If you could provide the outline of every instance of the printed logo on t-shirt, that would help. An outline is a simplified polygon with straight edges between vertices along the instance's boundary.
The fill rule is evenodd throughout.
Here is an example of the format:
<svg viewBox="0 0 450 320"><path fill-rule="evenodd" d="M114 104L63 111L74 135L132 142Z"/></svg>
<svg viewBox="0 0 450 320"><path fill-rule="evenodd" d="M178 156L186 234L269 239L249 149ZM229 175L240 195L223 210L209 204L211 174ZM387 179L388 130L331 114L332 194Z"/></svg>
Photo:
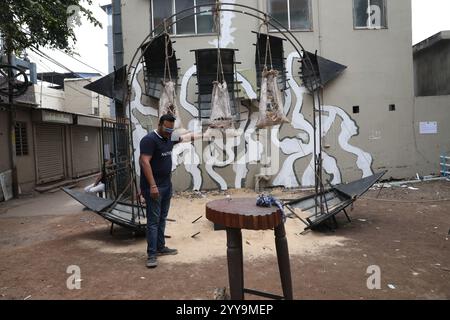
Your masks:
<svg viewBox="0 0 450 320"><path fill-rule="evenodd" d="M161 156L164 157L171 156L172 155L172 151L170 151L168 152L162 153Z"/></svg>

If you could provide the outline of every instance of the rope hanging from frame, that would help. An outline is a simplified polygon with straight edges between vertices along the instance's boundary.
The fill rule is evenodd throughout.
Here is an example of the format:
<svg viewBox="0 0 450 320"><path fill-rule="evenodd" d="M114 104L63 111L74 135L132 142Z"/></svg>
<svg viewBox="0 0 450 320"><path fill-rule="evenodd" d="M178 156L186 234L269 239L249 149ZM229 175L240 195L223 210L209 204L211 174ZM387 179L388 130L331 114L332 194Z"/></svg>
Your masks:
<svg viewBox="0 0 450 320"><path fill-rule="evenodd" d="M164 78L162 81L162 87L161 96L159 102L159 117L164 115L169 114L175 117L176 121L174 127L177 133L181 135L187 132L182 123L180 115L177 97L176 87L176 83L172 79L170 64L170 59L174 56L174 51L172 47L169 55L170 36L167 29L167 23L165 20L164 22L165 53Z"/></svg>
<svg viewBox="0 0 450 320"><path fill-rule="evenodd" d="M226 131L226 135L236 135L233 125L233 118L231 110L231 102L227 83L225 78L221 53L220 36L221 32L220 9L220 2L217 0L214 12L214 20L217 36L217 62L216 81L213 82L213 87L211 101L211 113L209 127L205 134L206 137L213 135L212 131L217 130Z"/></svg>

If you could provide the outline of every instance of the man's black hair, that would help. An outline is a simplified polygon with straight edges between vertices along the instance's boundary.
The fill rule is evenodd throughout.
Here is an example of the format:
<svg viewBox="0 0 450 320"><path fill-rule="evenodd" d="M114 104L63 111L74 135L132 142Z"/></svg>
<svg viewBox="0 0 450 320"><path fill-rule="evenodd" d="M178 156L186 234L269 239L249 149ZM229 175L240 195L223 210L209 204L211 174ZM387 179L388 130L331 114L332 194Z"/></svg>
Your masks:
<svg viewBox="0 0 450 320"><path fill-rule="evenodd" d="M161 125L166 121L171 122L175 122L176 120L176 119L173 115L167 114L161 117L159 121L159 125Z"/></svg>

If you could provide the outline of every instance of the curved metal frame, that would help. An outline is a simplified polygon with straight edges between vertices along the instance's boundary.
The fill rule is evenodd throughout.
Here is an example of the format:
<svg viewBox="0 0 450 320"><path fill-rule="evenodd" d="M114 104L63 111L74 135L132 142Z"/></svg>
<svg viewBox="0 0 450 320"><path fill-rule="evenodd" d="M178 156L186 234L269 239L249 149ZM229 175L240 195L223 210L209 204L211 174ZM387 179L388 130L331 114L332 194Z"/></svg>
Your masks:
<svg viewBox="0 0 450 320"><path fill-rule="evenodd" d="M180 11L167 18L153 29L144 39L133 55L132 59L127 71L128 77L128 88L126 97L123 99L124 105L128 104L128 113L131 118L131 105L132 85L137 73L137 66L141 63L150 43L156 38L164 34L166 29L183 20L191 17L206 13L227 12L232 12L250 16L266 23L275 29L290 43L310 70L314 70L314 66L309 56L301 53L306 51L303 46L293 33L276 19L270 15L260 10L243 4L231 3L217 1L217 2L194 6ZM319 151L317 154L317 137L314 133L314 149L315 167L314 165L316 184L316 195L324 189L322 181L322 156L321 137L319 137ZM311 88L307 89L312 93L313 105L313 124L314 132L316 132L316 117L319 112L319 130L320 128L321 100L320 93L317 89ZM132 171L135 172L135 162L132 132L130 129L130 138L132 150ZM147 44L147 48L142 52L137 60L136 59L144 44ZM320 76L313 74L316 78L312 83L320 83ZM199 8L208 6L212 8L207 10L196 10ZM136 190L138 190L137 185L136 176L133 177ZM194 10L193 14L184 15L184 13ZM315 199L320 202L322 209L323 205L322 199ZM242 8L242 10L232 9L230 7ZM181 14L184 17L178 18ZM155 31L161 28L160 32ZM316 108L316 101L319 103Z"/></svg>
<svg viewBox="0 0 450 320"><path fill-rule="evenodd" d="M19 67L7 64L0 64L0 69L8 69L8 71L6 75L7 81L4 82L7 83L11 86L13 91L12 94L15 97L21 96L21 95L25 94L29 86L29 80L27 74L20 68ZM24 82L19 85L18 85L14 83L14 79L16 79L20 75L24 77ZM7 96L9 95L9 88L7 87L4 91L1 87L0 90L0 95ZM11 74L13 74L14 76L11 80L10 75ZM17 72L15 76L14 73L14 72Z"/></svg>

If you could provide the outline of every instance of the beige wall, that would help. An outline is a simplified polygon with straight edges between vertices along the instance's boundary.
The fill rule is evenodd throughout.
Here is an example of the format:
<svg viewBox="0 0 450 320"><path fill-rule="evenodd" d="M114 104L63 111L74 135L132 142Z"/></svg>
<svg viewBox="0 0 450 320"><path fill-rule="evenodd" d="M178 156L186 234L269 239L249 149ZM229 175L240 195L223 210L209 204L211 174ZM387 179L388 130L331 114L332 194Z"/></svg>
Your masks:
<svg viewBox="0 0 450 320"><path fill-rule="evenodd" d="M0 111L0 172L8 171L11 167L10 157L9 136L9 113L5 111Z"/></svg>
<svg viewBox="0 0 450 320"><path fill-rule="evenodd" d="M51 109L60 111L64 111L64 106L65 96L64 91L54 89L43 86L38 85L34 85L35 97L35 103L42 108Z"/></svg>
<svg viewBox="0 0 450 320"><path fill-rule="evenodd" d="M31 191L35 182L35 170L33 134L33 125L31 121L31 112L26 108L16 108L16 122L25 122L27 129L28 155L22 156L16 156L16 164L18 175L18 182L20 186L20 191L25 193ZM5 111L0 111L0 173L11 169L9 142L9 113Z"/></svg>
<svg viewBox="0 0 450 320"><path fill-rule="evenodd" d="M93 112L92 107L92 102L94 93L82 88L84 84L85 85L89 83L85 80L71 79L65 79L65 95L64 110L69 112L92 115Z"/></svg>
<svg viewBox="0 0 450 320"><path fill-rule="evenodd" d="M135 52L150 31L150 0L122 0L122 27L124 51L124 64L128 64L131 60Z"/></svg>
<svg viewBox="0 0 450 320"><path fill-rule="evenodd" d="M330 107L325 117L335 116L324 139L327 153L335 162L342 182L360 178L368 167L370 171L389 170L385 178L410 178L417 172L428 172L430 167L422 158L416 147L414 121L418 107L414 107L411 15L411 2L407 0L387 0L388 28L379 30L354 30L353 25L352 0L312 0L313 32L295 32L296 37L306 49L313 52L317 50L319 55L348 66L347 70L338 78L325 87L323 104ZM122 15L125 55L125 63L129 64L136 50L149 31L150 17L148 0L123 0ZM260 24L257 20L237 13L232 22L234 43L229 43L228 48L238 48L237 61L242 62L237 71L250 81L256 91L254 64L256 35L250 32L256 30ZM187 70L194 65L194 54L189 50L212 47L213 36L173 36L175 48L181 69L179 84ZM298 150L288 144L288 140L306 132L307 126L302 128L298 127L283 126L278 136L282 143L281 163L286 164ZM289 118L299 122L300 114L295 114L297 97L303 99L301 113L310 124L312 123L312 101L309 94L300 95L292 89L292 101ZM294 170L286 170L284 182L291 176L295 175L298 184L302 184L302 179L311 159L310 155L294 159L292 163ZM180 164L174 174L174 180L181 189L192 188L192 175ZM231 166L214 169L226 182L229 187L233 187L236 174ZM202 188L216 188L220 184L201 166ZM187 82L188 102L192 104L196 101L196 80L194 76ZM257 165L247 164L248 173L245 178L245 186L254 186L254 175L258 173ZM141 113L152 114L148 99L143 97L135 111ZM266 10L266 0L239 1L243 4ZM184 122L188 123L194 118L182 107L181 113ZM300 85L298 64L293 64L294 80ZM295 50L287 41L284 48L286 57ZM438 117L443 112L438 105L430 109ZM360 106L360 114L353 114L352 106ZM444 134L436 138L442 144L445 140ZM389 104L395 104L396 111L389 111ZM140 133L138 128L135 132L135 145ZM274 175L270 182L281 181Z"/></svg>
<svg viewBox="0 0 450 320"><path fill-rule="evenodd" d="M34 153L35 155L34 144L33 124L31 121L31 113L29 109L18 109L16 115L16 121L25 122L27 125L28 155L24 156L16 156L16 163L18 175L18 182L20 186L21 191L26 193L31 191L34 186L36 180L35 171L36 173L35 164L35 160Z"/></svg>
<svg viewBox="0 0 450 320"><path fill-rule="evenodd" d="M374 163L373 168L387 168L391 176L398 178L414 175L415 154L413 147L413 129L412 125L413 105L413 74L411 18L411 4L409 0L387 1L388 29L376 30L353 30L352 9L352 1L321 0L318 20L320 21L320 33L319 52L323 56L348 66L344 74L325 89L324 104L340 107L353 117L359 128L359 135L352 138L351 142L373 155ZM353 176L351 166L344 165L343 174ZM352 106L360 106L360 113L356 115L352 114ZM389 104L396 104L396 112L389 112ZM330 136L330 140L336 141L337 137ZM338 149L334 154L339 155Z"/></svg>
<svg viewBox="0 0 450 320"><path fill-rule="evenodd" d="M65 88L64 92L65 96L64 107L64 111L68 112L89 115L94 115L94 108L99 108L99 117L110 118L109 105L109 99L89 90L85 89L84 86L98 79L92 78L94 79L65 79Z"/></svg>
<svg viewBox="0 0 450 320"><path fill-rule="evenodd" d="M420 175L435 174L439 174L440 169L439 164L439 157L444 153L450 157L450 96L432 96L428 97L416 97L414 109L414 137L417 153L417 159L416 157L417 167L421 168ZM420 122L437 122L437 134L420 134Z"/></svg>

